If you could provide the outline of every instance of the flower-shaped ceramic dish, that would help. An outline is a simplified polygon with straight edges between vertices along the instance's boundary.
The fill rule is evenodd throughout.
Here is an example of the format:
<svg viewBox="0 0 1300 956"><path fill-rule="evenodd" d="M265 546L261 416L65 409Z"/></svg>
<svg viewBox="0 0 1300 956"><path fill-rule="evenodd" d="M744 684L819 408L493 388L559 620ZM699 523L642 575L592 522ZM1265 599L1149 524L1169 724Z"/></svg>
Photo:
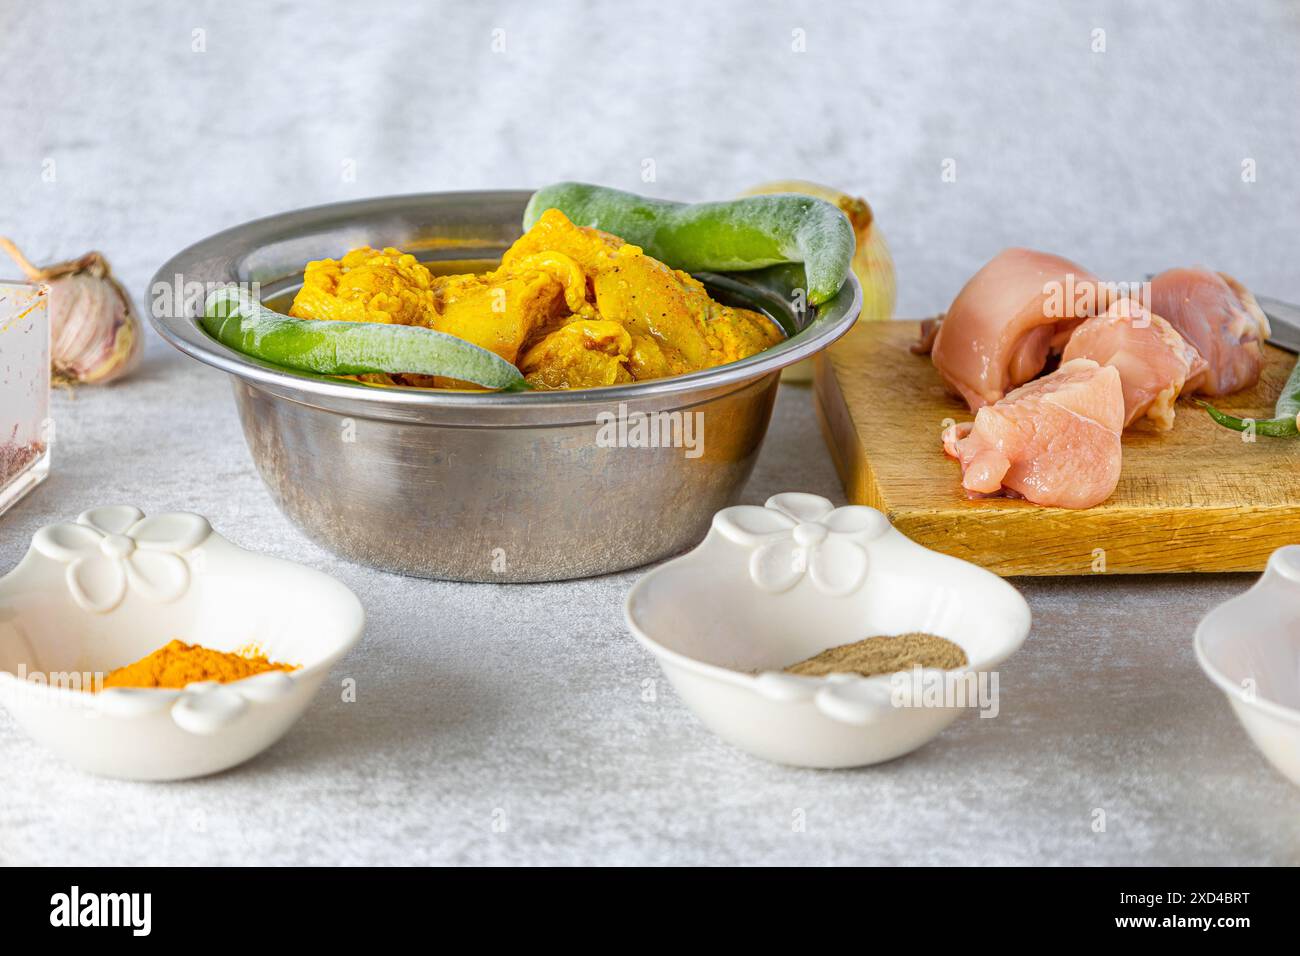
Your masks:
<svg viewBox="0 0 1300 956"><path fill-rule="evenodd" d="M754 755L784 764L824 768L870 765L908 753L934 737L961 713L960 699L939 693L940 683L962 688L971 707L979 700L978 682L1019 648L1030 630L1030 612L1024 599L1007 582L974 565L921 547L896 530L878 510L858 505L834 509L828 499L790 492L772 497L764 507L740 506L717 512L705 541L693 551L644 575L629 592L624 613L633 635L657 657L665 673L689 708L717 735ZM920 631L948 638L964 648L969 666L958 671L922 671L926 684L919 695L913 674L902 684L891 675L806 677L782 673L783 668L831 648L868 637Z"/></svg>
<svg viewBox="0 0 1300 956"><path fill-rule="evenodd" d="M246 551L214 532L203 517L185 512L146 516L131 506L110 506L86 511L74 521L40 528L20 565L0 579L0 701L28 734L80 769L108 776L141 780L175 780L213 773L245 761L271 745L301 716L332 666L359 641L365 620L359 601L348 588L323 573L287 561ZM96 677L147 655L175 638L225 652L255 646L273 660L300 665L296 671L267 673L231 683L203 682L181 690L111 688L88 694Z"/></svg>
<svg viewBox="0 0 1300 956"><path fill-rule="evenodd" d="M1300 545L1289 545L1272 553L1262 576L1248 591L1213 608L1198 625L1194 641L1197 659L1205 673L1225 694L1251 739L1273 765L1293 782L1300 786Z"/></svg>

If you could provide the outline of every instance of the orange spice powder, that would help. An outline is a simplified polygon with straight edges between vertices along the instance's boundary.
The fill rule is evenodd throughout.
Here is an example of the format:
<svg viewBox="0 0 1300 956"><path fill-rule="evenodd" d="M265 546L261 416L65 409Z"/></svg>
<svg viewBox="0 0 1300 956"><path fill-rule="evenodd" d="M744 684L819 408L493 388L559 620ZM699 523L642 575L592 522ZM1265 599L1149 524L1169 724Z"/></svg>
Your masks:
<svg viewBox="0 0 1300 956"><path fill-rule="evenodd" d="M298 666L274 662L261 655L224 652L172 640L169 644L136 662L110 672L104 679L103 688L130 687L180 689L189 684L204 681L231 682L269 671L294 671Z"/></svg>

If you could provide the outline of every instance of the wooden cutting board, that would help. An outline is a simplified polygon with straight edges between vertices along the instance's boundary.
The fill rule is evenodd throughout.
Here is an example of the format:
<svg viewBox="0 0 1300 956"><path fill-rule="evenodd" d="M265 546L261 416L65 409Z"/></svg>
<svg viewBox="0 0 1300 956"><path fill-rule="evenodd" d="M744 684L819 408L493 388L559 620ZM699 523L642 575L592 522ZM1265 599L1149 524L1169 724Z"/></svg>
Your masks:
<svg viewBox="0 0 1300 956"><path fill-rule="evenodd" d="M1011 498L968 500L961 489L959 465L943 453L940 435L946 421L973 419L965 404L947 393L928 356L912 355L907 348L918 338L919 322L860 323L842 341L817 357L814 385L821 425L850 501L880 508L901 531L925 546L977 563L1001 575L1079 575L1101 573L1260 571L1274 548L1300 541L1300 440L1258 438L1252 443L1212 422L1202 409L1186 401L1179 402L1173 430L1159 434L1143 424L1124 434L1122 474L1117 489L1106 502L1087 510L1047 508ZM1216 406L1242 416L1268 417L1296 356L1267 345L1268 365L1256 388L1216 401Z"/></svg>

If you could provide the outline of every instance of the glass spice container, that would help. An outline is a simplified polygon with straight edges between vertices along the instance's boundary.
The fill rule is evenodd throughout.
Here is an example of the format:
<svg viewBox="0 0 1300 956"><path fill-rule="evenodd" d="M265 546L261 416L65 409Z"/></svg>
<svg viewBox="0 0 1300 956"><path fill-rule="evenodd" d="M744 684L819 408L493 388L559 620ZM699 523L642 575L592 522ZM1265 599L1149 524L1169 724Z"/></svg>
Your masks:
<svg viewBox="0 0 1300 956"><path fill-rule="evenodd" d="M50 405L50 335L47 288L43 285L0 280L0 515L44 479L49 471Z"/></svg>

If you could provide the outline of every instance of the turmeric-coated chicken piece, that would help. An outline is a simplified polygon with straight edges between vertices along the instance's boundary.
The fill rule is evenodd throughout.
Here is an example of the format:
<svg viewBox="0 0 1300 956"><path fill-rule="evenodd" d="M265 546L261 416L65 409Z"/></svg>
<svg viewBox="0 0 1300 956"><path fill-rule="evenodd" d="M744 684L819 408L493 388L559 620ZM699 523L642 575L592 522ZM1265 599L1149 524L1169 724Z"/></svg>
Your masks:
<svg viewBox="0 0 1300 956"><path fill-rule="evenodd" d="M537 329L568 314L563 287L549 274L533 271L514 276L496 273L444 277L435 290L434 312L426 324L438 331L453 335L492 351L513 364L517 364L525 344Z"/></svg>
<svg viewBox="0 0 1300 956"><path fill-rule="evenodd" d="M783 336L772 321L757 312L744 309L724 306L714 303L714 308L706 327L706 334L710 346L713 365L729 363L754 355L778 343Z"/></svg>
<svg viewBox="0 0 1300 956"><path fill-rule="evenodd" d="M687 373L748 357L780 341L778 326L760 314L715 303L699 281L644 254L643 250L601 230L576 226L557 210L550 210L506 252L498 269L489 273L437 276L411 256L394 249L355 249L340 259L311 262L289 314L302 318L418 324L473 342L518 366L534 387L546 389L612 385ZM449 384L422 378L406 384Z"/></svg>
<svg viewBox="0 0 1300 956"><path fill-rule="evenodd" d="M403 324L423 324L433 305L433 275L412 256L393 248L387 248L380 252L365 246L348 252L341 260L326 259L310 262L306 267L303 285L295 299L289 314L301 318Z"/></svg>
<svg viewBox="0 0 1300 956"><path fill-rule="evenodd" d="M289 314L302 318L381 322L424 326L462 338L496 353L515 364L526 341L540 327L572 313L569 302L582 305L586 279L575 264L561 262L562 257L539 257L518 272L435 276L412 256L391 248L380 252L363 248L348 253L342 259L310 262Z"/></svg>
<svg viewBox="0 0 1300 956"><path fill-rule="evenodd" d="M527 381L536 388L557 389L631 383L633 378L626 365L632 346L632 336L621 324L608 320L579 318L550 333L528 351L519 366Z"/></svg>
<svg viewBox="0 0 1300 956"><path fill-rule="evenodd" d="M634 335L653 339L664 364L653 363L658 373L651 375L635 374L637 379L680 374L718 365L752 355L780 341L781 331L769 320L755 312L724 307L711 299L703 284L685 272L672 269L615 236L593 228L577 227L557 209L546 210L532 229L509 249L502 260L503 271L543 250L559 251L579 264L590 276L596 310L603 319L620 322Z"/></svg>

